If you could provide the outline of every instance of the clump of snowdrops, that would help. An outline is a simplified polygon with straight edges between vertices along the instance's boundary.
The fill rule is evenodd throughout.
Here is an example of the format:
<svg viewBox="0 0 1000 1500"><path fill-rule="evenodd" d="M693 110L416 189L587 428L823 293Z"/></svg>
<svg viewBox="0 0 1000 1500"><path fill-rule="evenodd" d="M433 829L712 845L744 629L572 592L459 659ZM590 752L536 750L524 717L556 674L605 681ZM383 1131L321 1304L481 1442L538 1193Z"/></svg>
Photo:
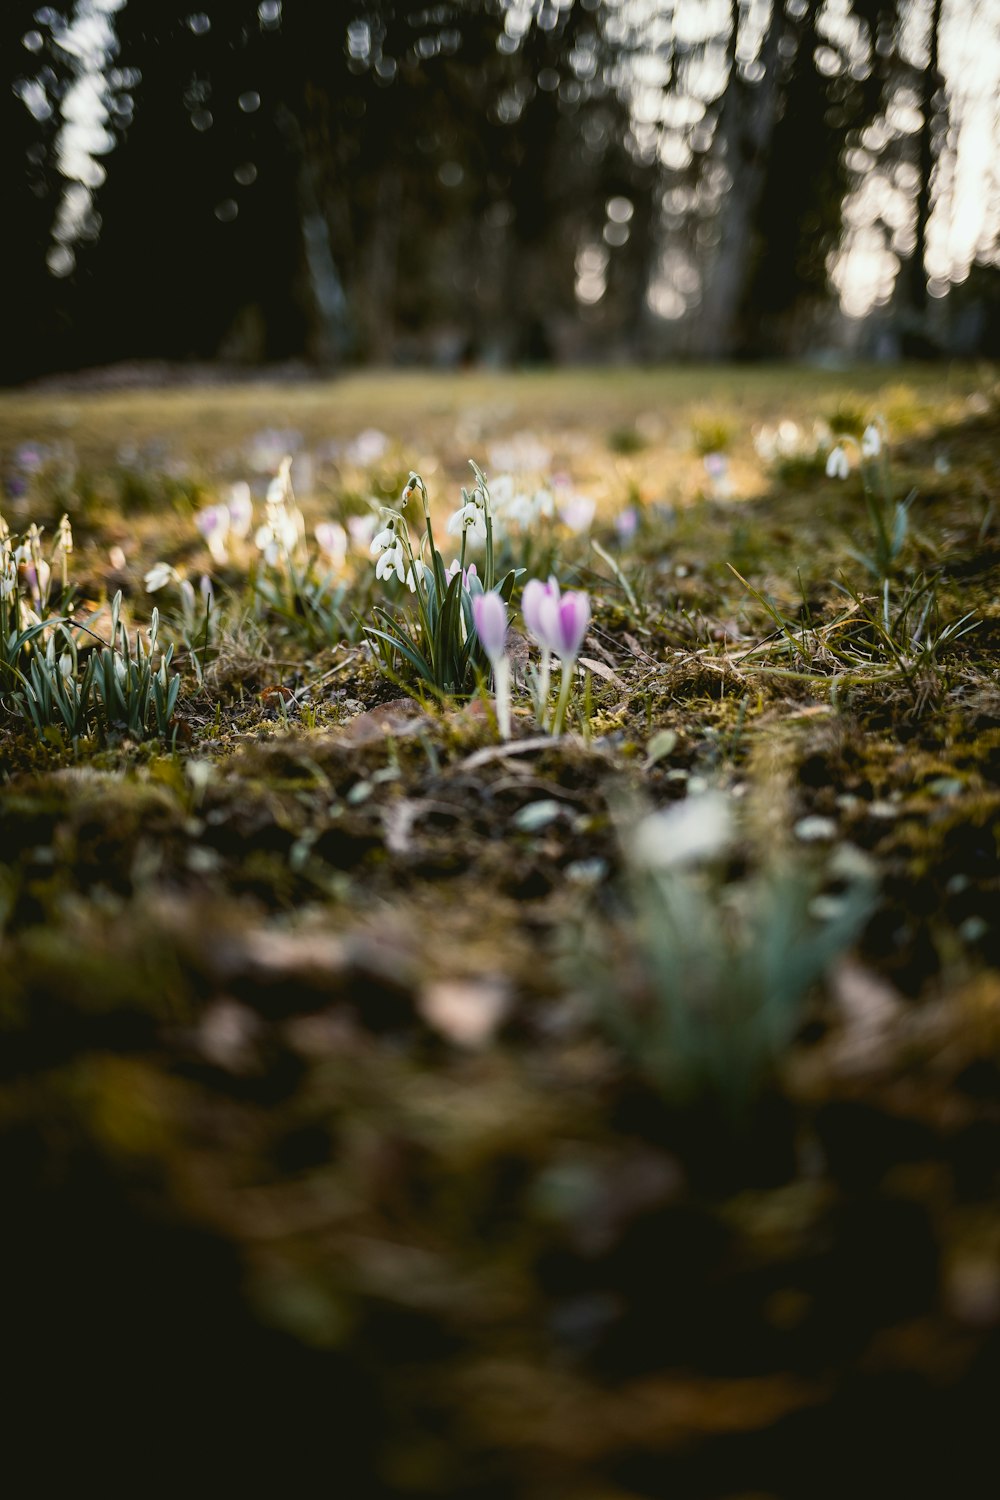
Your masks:
<svg viewBox="0 0 1000 1500"><path fill-rule="evenodd" d="M418 473L411 472L398 508L384 508L381 528L371 540L370 551L376 558L376 579L388 581L394 578L411 591L413 607L392 612L380 605L373 610L375 622L365 631L383 671L396 681L404 664L414 672L421 686L437 694L468 695L496 668L477 629L474 601L484 595L495 595L506 625L507 607L520 570L512 568L501 578L496 577L492 505L489 485L482 470L472 462L475 481L472 491L462 488L462 502L449 521L448 533L460 535L460 555L447 564L435 538L426 486ZM419 501L423 533L416 542L404 511L413 500ZM484 545L483 569L466 560L472 534ZM491 651L495 649L498 637L495 627L489 637ZM496 606L490 606L492 626L500 619Z"/></svg>
<svg viewBox="0 0 1000 1500"><path fill-rule="evenodd" d="M802 1020L804 1000L828 968L857 938L874 906L874 885L864 857L844 845L823 864L799 851L778 852L750 846L750 862L732 856L747 853L747 840L733 799L721 791L705 790L668 809L626 819L621 833L625 873L622 922L617 932L606 932L602 943L588 942L584 980L610 1033L635 1065L667 1098L681 1100L709 1096L739 1113L768 1078Z"/></svg>
<svg viewBox="0 0 1000 1500"><path fill-rule="evenodd" d="M505 738L510 735L512 674L507 649L511 597L524 568L513 567L497 578L493 498L484 471L473 460L474 489L461 491L461 503L447 522L447 534L460 536L460 555L447 564L436 542L426 487L420 475L412 472L402 495L400 508L383 511L384 524L371 541L371 552L376 558L376 578L409 587L414 607L391 613L381 606L375 610L376 623L365 630L385 671L396 680L402 664L414 669L421 684L439 693L466 694L492 676L500 734ZM577 660L590 619L590 598L580 591L562 592L554 576L544 582L536 578L524 584L522 611L526 628L540 650L540 665L529 675L536 720L543 729L557 735L564 727ZM420 499L424 531L416 546L404 512L413 499ZM561 669L559 693L554 708L549 701L553 658ZM466 560L473 545L484 547L483 568Z"/></svg>
<svg viewBox="0 0 1000 1500"><path fill-rule="evenodd" d="M57 583L60 608L67 611L71 598L67 560L74 550L69 518L62 518L48 559L43 554L41 529L32 523L21 542L13 537L0 517L0 684L6 709L26 721L40 737L61 741L123 733L140 740L152 734L169 738L181 680L170 668L174 647L158 648L159 619L155 610L145 639L140 629L131 637L121 617L122 595L119 591L112 602L110 640L104 640L86 624L52 611Z"/></svg>
<svg viewBox="0 0 1000 1500"><path fill-rule="evenodd" d="M883 424L878 420L867 426L859 440L849 435L842 436L830 451L826 464L826 477L847 480L852 470L851 454L856 455L868 517L871 525L870 550L848 549L851 555L880 583L890 578L898 565L909 536L909 510L917 491L912 491L901 501L894 497L889 460L889 451Z"/></svg>

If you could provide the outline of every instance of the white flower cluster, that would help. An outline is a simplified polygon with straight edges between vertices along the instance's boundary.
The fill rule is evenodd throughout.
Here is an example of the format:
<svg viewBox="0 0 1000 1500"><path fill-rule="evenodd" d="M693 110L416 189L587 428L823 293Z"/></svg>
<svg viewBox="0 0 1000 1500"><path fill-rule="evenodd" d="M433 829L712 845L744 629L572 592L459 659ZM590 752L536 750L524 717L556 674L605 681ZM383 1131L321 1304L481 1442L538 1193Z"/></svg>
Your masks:
<svg viewBox="0 0 1000 1500"><path fill-rule="evenodd" d="M370 553L377 557L376 578L387 581L394 571L401 583L406 582L412 593L417 587L412 567L409 566L400 529L405 523L397 512L388 510L385 514L385 526L371 539Z"/></svg>
<svg viewBox="0 0 1000 1500"><path fill-rule="evenodd" d="M553 488L520 482L510 473L503 473L491 482L488 502L495 540L511 533L525 533L542 521L556 518L574 534L588 531L593 521L596 508L594 500L576 491L567 481ZM486 537L485 517L486 506L482 490L477 487L468 499L450 518L447 529L450 534L466 533L468 544L481 543Z"/></svg>
<svg viewBox="0 0 1000 1500"><path fill-rule="evenodd" d="M279 467L278 474L269 484L265 505L265 522L255 533L254 542L269 566L273 566L283 557L291 556L305 536L305 525L303 516L295 502L291 484L292 457L286 454Z"/></svg>
<svg viewBox="0 0 1000 1500"><path fill-rule="evenodd" d="M488 502L485 492L478 485L470 494L463 490L463 503L452 515L447 524L447 532L453 535L466 533L469 539L485 540ZM492 518L492 508L489 512Z"/></svg>
<svg viewBox="0 0 1000 1500"><path fill-rule="evenodd" d="M883 438L880 426L876 423L867 425L858 446L862 462L870 462L879 457L883 450ZM850 465L844 439L829 452L826 464L826 474L828 478L846 479L850 472Z"/></svg>
<svg viewBox="0 0 1000 1500"><path fill-rule="evenodd" d="M12 596L16 588L17 578L17 567L14 555L14 548L6 522L0 516L0 602L4 602Z"/></svg>

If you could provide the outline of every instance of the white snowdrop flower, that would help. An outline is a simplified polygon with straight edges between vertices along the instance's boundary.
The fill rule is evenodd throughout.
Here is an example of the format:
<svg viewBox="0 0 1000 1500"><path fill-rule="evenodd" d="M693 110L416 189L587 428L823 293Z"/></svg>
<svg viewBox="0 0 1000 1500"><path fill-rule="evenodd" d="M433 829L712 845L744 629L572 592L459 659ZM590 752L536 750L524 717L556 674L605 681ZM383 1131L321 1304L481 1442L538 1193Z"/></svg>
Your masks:
<svg viewBox="0 0 1000 1500"><path fill-rule="evenodd" d="M67 651L62 654L59 659L59 669L64 681L72 677L74 667L72 654Z"/></svg>
<svg viewBox="0 0 1000 1500"><path fill-rule="evenodd" d="M369 548L371 555L375 556L388 550L396 548L397 543L396 528L396 520L395 516L390 516L383 528L372 537Z"/></svg>
<svg viewBox="0 0 1000 1500"><path fill-rule="evenodd" d="M473 532L479 535L485 536L485 523L484 512L475 502L470 500L452 514L447 524L447 533L452 534L460 534L464 531Z"/></svg>
<svg viewBox="0 0 1000 1500"><path fill-rule="evenodd" d="M730 802L722 793L709 791L692 796L668 809L651 814L642 820L635 831L631 847L633 862L655 871L684 867L712 859L722 853L733 841L734 829Z"/></svg>
<svg viewBox="0 0 1000 1500"><path fill-rule="evenodd" d="M880 455L882 448L882 436L876 424L869 424L865 429L861 441L861 454L864 459L873 459Z"/></svg>
<svg viewBox="0 0 1000 1500"><path fill-rule="evenodd" d="M388 580L394 571L401 583L406 581L406 562L401 542L397 541L393 545L382 551L376 565L376 578L380 580Z"/></svg>
<svg viewBox="0 0 1000 1500"><path fill-rule="evenodd" d="M116 570L120 571L126 567L127 561L126 555L124 551L118 544L110 548L108 556L111 566Z"/></svg>
<svg viewBox="0 0 1000 1500"><path fill-rule="evenodd" d="M159 561L143 576L147 592L156 592L178 578L177 572L171 565L164 561Z"/></svg>
<svg viewBox="0 0 1000 1500"><path fill-rule="evenodd" d="M846 479L849 475L849 463L846 451L842 445L838 444L830 452L827 458L825 471L828 478Z"/></svg>
<svg viewBox="0 0 1000 1500"><path fill-rule="evenodd" d="M73 539L71 525L67 514L63 514L57 528L56 543L57 548L67 555L73 553Z"/></svg>

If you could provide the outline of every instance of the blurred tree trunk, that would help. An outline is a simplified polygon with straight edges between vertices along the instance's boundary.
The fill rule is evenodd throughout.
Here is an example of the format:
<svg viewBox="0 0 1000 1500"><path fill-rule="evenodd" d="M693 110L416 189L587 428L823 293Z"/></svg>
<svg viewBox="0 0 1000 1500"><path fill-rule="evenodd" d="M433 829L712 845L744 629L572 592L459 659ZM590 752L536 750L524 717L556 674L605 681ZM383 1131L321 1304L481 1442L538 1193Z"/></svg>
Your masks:
<svg viewBox="0 0 1000 1500"><path fill-rule="evenodd" d="M932 206L932 187L936 156L934 135L937 116L936 97L942 85L939 63L939 46L942 0L932 0L927 62L922 75L921 100L922 121L918 141L918 179L915 220L915 244L908 268L908 302L915 321L922 324L926 316L928 297L926 260L927 232Z"/></svg>
<svg viewBox="0 0 1000 1500"><path fill-rule="evenodd" d="M751 250L752 228L765 183L768 151L777 118L780 99L780 43L786 27L782 0L775 0L759 56L764 71L759 83L750 83L740 75L736 54L741 13L746 9L741 0L732 0L730 37L728 42L729 80L724 97L719 130L731 181L720 210L722 219L720 243L706 280L700 342L706 358L724 358L734 354L740 343L738 317L752 261Z"/></svg>

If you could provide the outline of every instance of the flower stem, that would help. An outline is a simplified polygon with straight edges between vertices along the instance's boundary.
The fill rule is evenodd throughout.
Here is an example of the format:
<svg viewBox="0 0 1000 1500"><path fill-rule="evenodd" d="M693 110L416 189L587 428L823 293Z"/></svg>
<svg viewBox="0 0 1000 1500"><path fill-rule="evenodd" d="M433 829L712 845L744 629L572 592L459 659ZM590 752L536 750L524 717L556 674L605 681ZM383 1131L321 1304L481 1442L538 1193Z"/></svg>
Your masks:
<svg viewBox="0 0 1000 1500"><path fill-rule="evenodd" d="M504 655L494 664L494 687L498 727L502 740L509 740L511 731L510 672L508 657Z"/></svg>
<svg viewBox="0 0 1000 1500"><path fill-rule="evenodd" d="M540 729L546 730L548 701L550 688L550 671L551 655L548 649L542 649L538 686L537 717Z"/></svg>
<svg viewBox="0 0 1000 1500"><path fill-rule="evenodd" d="M565 716L571 690L573 677L574 661L563 659L561 663L561 680L559 696L552 728L552 734L556 736L562 733Z"/></svg>

